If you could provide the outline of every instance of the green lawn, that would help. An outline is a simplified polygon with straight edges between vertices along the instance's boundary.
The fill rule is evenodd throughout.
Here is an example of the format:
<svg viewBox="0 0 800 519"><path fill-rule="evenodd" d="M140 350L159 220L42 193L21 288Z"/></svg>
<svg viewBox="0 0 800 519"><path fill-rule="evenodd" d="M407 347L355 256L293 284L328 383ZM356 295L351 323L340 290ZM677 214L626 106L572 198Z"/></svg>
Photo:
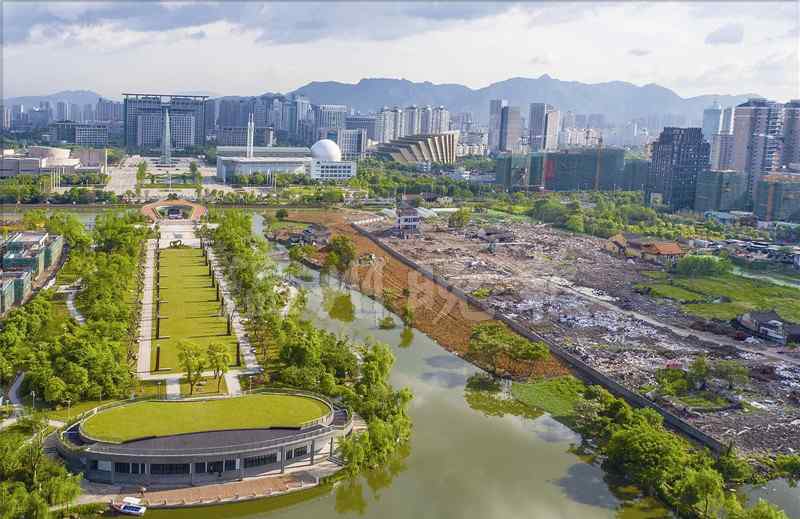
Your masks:
<svg viewBox="0 0 800 519"><path fill-rule="evenodd" d="M581 381L570 375L526 383L513 383L511 393L516 399L528 405L542 409L560 421L568 423L573 420L575 405L582 399L581 394L585 386Z"/></svg>
<svg viewBox="0 0 800 519"><path fill-rule="evenodd" d="M730 402L718 395L708 391L703 391L677 397L679 400L690 407L698 409L711 409L720 408L729 405Z"/></svg>
<svg viewBox="0 0 800 519"><path fill-rule="evenodd" d="M646 285L653 289L653 294L662 297L668 297L677 301L686 303L682 307L686 313L710 319L729 320L749 310L766 310L775 309L784 319L800 323L800 289L773 284L766 281L747 278L731 274L721 276L707 277L673 277L673 284L657 283ZM725 298L725 302L715 303L693 303L693 301L709 301L718 298Z"/></svg>
<svg viewBox="0 0 800 519"><path fill-rule="evenodd" d="M219 430L279 427L297 427L304 422L320 418L329 412L327 405L315 399L288 395L265 394L214 400L190 401L147 401L114 408L101 412L85 421L82 426L85 433L95 438L114 443L121 443L139 438Z"/></svg>
<svg viewBox="0 0 800 519"><path fill-rule="evenodd" d="M168 336L168 339L154 340L151 355L151 370L155 370L156 362L156 347L161 347L160 369L178 371L177 345L179 341L185 340L199 344L205 348L211 341L221 341L229 346L231 361L235 364L236 338L233 333L228 337L226 319L218 315L220 303L216 301L216 290L210 286L211 280L200 249L192 248L161 250L161 300L166 302L161 304L161 315L167 317L161 321L161 336ZM155 334L155 322L153 328Z"/></svg>

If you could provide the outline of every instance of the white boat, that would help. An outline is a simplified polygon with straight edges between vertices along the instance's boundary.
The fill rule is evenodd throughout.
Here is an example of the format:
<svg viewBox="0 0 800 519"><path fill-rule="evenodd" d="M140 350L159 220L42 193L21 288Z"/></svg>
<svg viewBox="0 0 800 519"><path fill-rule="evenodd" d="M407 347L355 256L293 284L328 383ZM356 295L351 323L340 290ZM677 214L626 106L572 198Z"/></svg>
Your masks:
<svg viewBox="0 0 800 519"><path fill-rule="evenodd" d="M141 517L145 514L147 507L141 504L143 500L133 497L126 497L120 502L111 502L111 508L120 514Z"/></svg>

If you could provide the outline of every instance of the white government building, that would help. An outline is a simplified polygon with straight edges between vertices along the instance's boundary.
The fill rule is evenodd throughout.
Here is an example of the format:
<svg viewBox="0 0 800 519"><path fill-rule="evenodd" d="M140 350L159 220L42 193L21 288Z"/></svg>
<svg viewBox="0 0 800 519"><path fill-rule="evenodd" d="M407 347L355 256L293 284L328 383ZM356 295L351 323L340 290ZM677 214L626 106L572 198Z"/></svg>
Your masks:
<svg viewBox="0 0 800 519"><path fill-rule="evenodd" d="M337 181L346 180L356 175L356 162L341 161L342 155L339 146L332 140L324 139L316 142L310 149L305 147L254 147L252 135L254 129L252 121L248 125L247 146L221 146L217 148L217 180L226 184L232 177L247 176L259 173L267 176L270 185L274 175L284 173L305 174L316 180L327 181Z"/></svg>

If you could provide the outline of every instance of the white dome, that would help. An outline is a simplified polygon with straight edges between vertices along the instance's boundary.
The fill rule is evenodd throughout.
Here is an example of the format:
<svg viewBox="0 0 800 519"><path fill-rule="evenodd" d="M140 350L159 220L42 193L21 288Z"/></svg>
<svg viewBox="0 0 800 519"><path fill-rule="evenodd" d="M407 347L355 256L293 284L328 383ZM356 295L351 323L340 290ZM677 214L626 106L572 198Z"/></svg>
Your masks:
<svg viewBox="0 0 800 519"><path fill-rule="evenodd" d="M324 139L316 142L311 148L311 154L313 159L324 161L334 161L338 162L341 161L341 151L338 145L333 141L328 139Z"/></svg>

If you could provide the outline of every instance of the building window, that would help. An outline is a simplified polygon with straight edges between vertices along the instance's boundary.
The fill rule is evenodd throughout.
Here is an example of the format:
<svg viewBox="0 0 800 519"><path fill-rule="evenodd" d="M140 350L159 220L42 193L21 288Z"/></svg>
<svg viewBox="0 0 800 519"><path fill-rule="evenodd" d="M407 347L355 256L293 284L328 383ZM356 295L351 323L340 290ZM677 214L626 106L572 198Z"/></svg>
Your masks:
<svg viewBox="0 0 800 519"><path fill-rule="evenodd" d="M134 474L139 474L140 472L140 466L138 463L135 463L131 464L131 473Z"/></svg>
<svg viewBox="0 0 800 519"><path fill-rule="evenodd" d="M304 456L308 454L308 446L301 446L303 447L295 448L294 451L294 457L297 458Z"/></svg>
<svg viewBox="0 0 800 519"><path fill-rule="evenodd" d="M206 472L206 463L204 462L197 462L199 463L195 463L194 468L195 473L201 474Z"/></svg>
<svg viewBox="0 0 800 519"><path fill-rule="evenodd" d="M170 475L189 474L189 464L150 464L150 473L154 475Z"/></svg>
<svg viewBox="0 0 800 519"><path fill-rule="evenodd" d="M236 460L234 459L228 459L230 460L225 460L224 465L224 470L227 471L232 471L236 470Z"/></svg>
<svg viewBox="0 0 800 519"><path fill-rule="evenodd" d="M89 469L92 470L98 470L98 460L94 459L93 459L89 461Z"/></svg>
<svg viewBox="0 0 800 519"><path fill-rule="evenodd" d="M267 465L272 464L277 462L277 453L273 453L268 455L248 458L244 458L244 467L247 468Z"/></svg>
<svg viewBox="0 0 800 519"><path fill-rule="evenodd" d="M126 463L116 462L114 465L114 472L127 474L131 472L131 468L130 463Z"/></svg>
<svg viewBox="0 0 800 519"><path fill-rule="evenodd" d="M287 449L285 452L285 456L286 460L288 460L293 459L294 455L294 451L291 449Z"/></svg>
<svg viewBox="0 0 800 519"><path fill-rule="evenodd" d="M223 462L221 461L217 461L213 462L209 462L207 465L209 473L220 472L224 471L223 470Z"/></svg>

